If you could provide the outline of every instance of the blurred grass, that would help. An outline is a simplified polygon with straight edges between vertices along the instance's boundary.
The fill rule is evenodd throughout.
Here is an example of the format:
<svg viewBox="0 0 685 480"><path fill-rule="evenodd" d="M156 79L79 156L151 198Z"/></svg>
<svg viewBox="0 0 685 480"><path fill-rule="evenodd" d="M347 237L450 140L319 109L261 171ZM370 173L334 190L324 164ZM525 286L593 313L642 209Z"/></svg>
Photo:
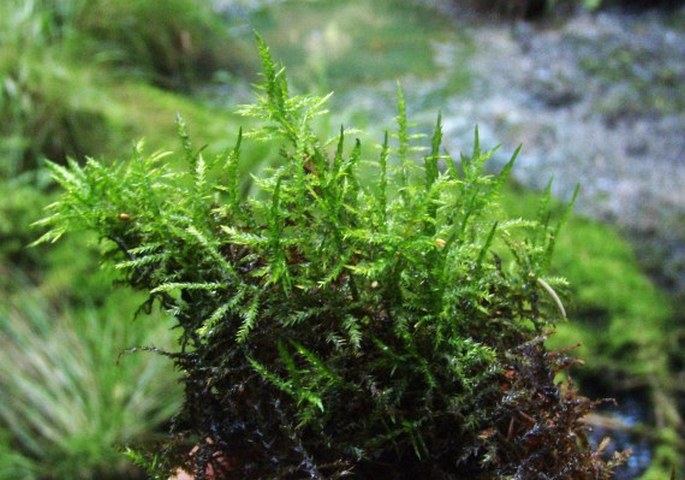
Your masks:
<svg viewBox="0 0 685 480"><path fill-rule="evenodd" d="M110 293L107 302L98 308L62 309L48 303L40 292L25 284L21 292L0 307L0 420L11 437L15 453L7 452L9 466L37 473L38 478L105 478L115 472L121 478L138 474L120 453L125 445L149 441L180 405L181 395L180 387L170 369L170 364L163 356L146 353L122 355L127 347L153 344L161 348L171 348L175 340L168 323L157 317L131 321L133 306L140 298L127 292L120 294Z"/></svg>
<svg viewBox="0 0 685 480"><path fill-rule="evenodd" d="M37 477L36 467L33 461L17 450L12 444L12 440L10 432L0 427L0 480L31 480Z"/></svg>
<svg viewBox="0 0 685 480"><path fill-rule="evenodd" d="M339 94L364 85L373 85L385 81L396 81L409 75L423 79L432 79L445 72L434 55L438 41L464 46L464 51L459 53L462 59L472 51L468 46L468 36L456 29L449 19L436 14L435 10L416 2L399 3L395 0L357 0L353 2L339 0L314 2L287 2L275 11L265 10L253 19L252 25L272 47L276 57L292 68L289 72L289 79L300 89L322 93L334 90ZM463 72L446 84L452 93L462 92L468 87L470 79L467 72Z"/></svg>
<svg viewBox="0 0 685 480"><path fill-rule="evenodd" d="M214 71L247 68L239 42L232 41L208 2L197 0L170 0L163 2L148 0L122 0L115 2L99 0L6 0L0 3L0 113L5 121L0 126L0 153L8 160L1 163L0 174L6 177L37 167L44 156L58 162L69 156L79 158L87 154L93 155L107 151L107 146L121 141L122 134L108 121L107 114L114 107L107 94L109 86L136 78L142 82L181 90L189 88L198 80L208 80Z"/></svg>

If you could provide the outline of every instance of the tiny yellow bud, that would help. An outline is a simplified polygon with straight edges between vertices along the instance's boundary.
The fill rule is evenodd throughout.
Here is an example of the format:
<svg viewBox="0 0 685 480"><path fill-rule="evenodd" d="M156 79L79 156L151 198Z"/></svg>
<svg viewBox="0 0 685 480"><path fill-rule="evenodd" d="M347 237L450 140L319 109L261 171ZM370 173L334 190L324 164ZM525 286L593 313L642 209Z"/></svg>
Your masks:
<svg viewBox="0 0 685 480"><path fill-rule="evenodd" d="M377 280L376 282L375 280L371 283L370 287L373 289L374 289L378 288L379 284Z"/></svg>
<svg viewBox="0 0 685 480"><path fill-rule="evenodd" d="M441 238L437 238L435 241L435 246L439 249L441 249L445 247L447 242L443 239Z"/></svg>
<svg viewBox="0 0 685 480"><path fill-rule="evenodd" d="M132 216L126 213L120 213L118 216L119 220L127 222L132 220Z"/></svg>

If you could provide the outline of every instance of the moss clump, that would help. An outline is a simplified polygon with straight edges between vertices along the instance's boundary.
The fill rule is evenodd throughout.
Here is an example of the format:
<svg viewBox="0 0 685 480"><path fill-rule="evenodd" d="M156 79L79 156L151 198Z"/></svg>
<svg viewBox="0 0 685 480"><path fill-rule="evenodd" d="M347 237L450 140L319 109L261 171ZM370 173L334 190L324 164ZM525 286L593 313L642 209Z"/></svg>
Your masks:
<svg viewBox="0 0 685 480"><path fill-rule="evenodd" d="M564 312L554 287L564 281L545 277L559 227L549 223L545 201L536 220L511 219L502 214L498 199L516 155L498 175L487 175L482 167L492 153L481 150L476 140L473 155L458 162L440 151L441 131L439 119L422 166L415 164L402 93L398 91L397 143L385 139L376 158L368 160L358 139L350 145L344 130L330 142L321 141L310 126L311 119L322 113L326 98L290 95L283 69L273 63L267 47L259 41L265 76L255 105L243 107L243 113L265 120L264 127L250 134L281 146L282 165L254 178L258 191L246 198L241 193L237 172L243 137L223 155L206 157L194 149L181 119L178 127L188 168L177 172L164 163L169 154L147 155L138 147L130 161L107 166L90 159L86 166L51 167L65 192L42 223L52 228L40 241L52 241L77 228L94 230L112 247L110 254L127 283L150 294L147 307L157 304L174 316L181 330L180 351L165 352L182 372L186 399L172 426L170 440L155 448L154 473L164 477L180 466L205 479L209 470L222 471L230 478L338 478L351 474L359 478L563 478L586 479L608 478L620 455L608 462L588 445L580 418L595 406L568 385L559 386L553 378L574 360L544 348L544 336ZM374 177L368 182L360 178L360 166Z"/></svg>

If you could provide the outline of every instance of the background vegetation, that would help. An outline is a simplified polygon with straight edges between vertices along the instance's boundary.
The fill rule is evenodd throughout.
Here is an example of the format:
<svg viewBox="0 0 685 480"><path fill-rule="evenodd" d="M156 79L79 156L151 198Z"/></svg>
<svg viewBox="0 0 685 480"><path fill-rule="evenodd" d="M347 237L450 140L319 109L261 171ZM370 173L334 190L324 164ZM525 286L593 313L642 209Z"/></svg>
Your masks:
<svg viewBox="0 0 685 480"><path fill-rule="evenodd" d="M675 7L682 4L682 0L486 0L474 1L466 0L470 5L482 12L510 17L530 19L535 19L556 14L566 14L576 9L584 9L592 11L596 11L604 8L619 7L641 10L656 7ZM454 3L464 3L460 0L453 0Z"/></svg>
<svg viewBox="0 0 685 480"><path fill-rule="evenodd" d="M181 402L171 363L142 352L125 356L118 361L118 355L126 347L149 343L165 348L174 343L170 325L159 319L131 319L141 301L133 292L115 294L109 286L113 272L101 271L96 263L100 248L96 238L84 237L68 246L25 248L39 234L28 226L42 215L41 208L55 200L51 182L43 169L43 159L64 162L68 155L82 162L85 154L110 161L127 158L137 138L145 137L149 150L174 148L176 144L175 112L182 112L197 145L209 144L207 155L232 147L234 140L228 133L250 123L199 94L217 78L252 77L254 52L243 36L231 37L223 22L203 1L156 2L42 1L9 0L0 4L0 328L3 355L0 355L0 385L4 394L0 416L0 478L128 478L141 473L121 455L126 446L149 441ZM628 244L611 228L580 218L573 218L558 243L553 272L570 280L570 286L562 292L573 321L559 325L554 345L584 344L577 351L588 365L572 371L582 384L612 377L614 384L602 385L611 394L613 388L645 391L659 416L649 429L658 446L652 466L644 478L665 478L673 465L682 464L682 429L676 392L683 392L676 373L682 370L682 339L671 333L673 313L668 299L642 273ZM408 68L426 75L439 75L439 68L423 57L412 57L409 50L421 43L423 24L432 20L425 9L410 31L384 26L384 42L368 37L361 55L369 53L365 67L355 71L353 46L328 63L322 55L283 52L298 87L324 92L333 87L341 91L342 103L351 103L345 95L346 82L371 82L401 76L403 63L411 58L424 58ZM510 214L528 216L537 208L528 193L513 187L506 190ZM241 171L275 157L267 146L254 145L243 152ZM381 57L390 63L379 66L372 52L384 53L399 43L388 38L413 39L394 54ZM465 89L468 74L444 80L444 94ZM279 19L257 12L254 26L266 29ZM280 56L286 32L265 35ZM242 99L240 82L231 80L221 86ZM383 17L408 15L383 2ZM312 21L325 25L326 9L313 10ZM377 120L349 114L362 127ZM350 30L360 21L350 17ZM335 45L335 31L327 34ZM332 136L339 125L329 125Z"/></svg>

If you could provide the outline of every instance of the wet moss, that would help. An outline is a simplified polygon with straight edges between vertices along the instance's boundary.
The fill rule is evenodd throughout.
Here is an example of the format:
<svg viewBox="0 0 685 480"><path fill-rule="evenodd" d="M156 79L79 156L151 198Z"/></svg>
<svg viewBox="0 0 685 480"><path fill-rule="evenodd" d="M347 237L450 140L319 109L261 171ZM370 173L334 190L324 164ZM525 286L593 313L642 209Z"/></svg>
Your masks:
<svg viewBox="0 0 685 480"><path fill-rule="evenodd" d="M585 362L581 369L572 369L572 375L583 385L596 392L598 387L619 396L623 390L640 386L645 389L655 418L660 417L660 421L653 420L651 428L656 432L655 445L654 462L642 479L668 478L672 467L680 465L683 456L679 451L683 441L681 436L673 436L674 429L682 428L682 420L677 414L664 417L664 413L677 411L677 398L674 380L681 370L674 368L673 360L680 357L680 348L672 340L677 331L672 300L665 292L659 289L642 268L630 243L615 228L578 216L571 218L558 241L558 249L551 266L552 271L567 278L571 286L563 298L567 305L571 321L557 325L555 335L549 339L550 345L557 348L581 343L574 353ZM534 208L531 193L514 188L505 204L511 214L524 214Z"/></svg>
<svg viewBox="0 0 685 480"><path fill-rule="evenodd" d="M127 284L150 295L143 311L158 303L180 327L179 351L158 352L170 357L182 373L186 400L171 426L170 439L150 448L152 473L165 477L180 466L201 480L217 469L230 478L340 478L351 473L362 479L382 474L388 478L504 478L515 475L542 480L548 478L609 479L624 455L607 456L589 444L582 419L597 404L579 395L571 382L559 384L556 377L576 361L544 345L549 329L566 313L554 289L565 282L545 275L561 223L550 219L548 195L531 220L506 217L498 201L517 155L496 175L487 174L483 166L495 151L482 151L476 140L472 155L457 162L441 153L442 128L439 117L422 167L415 159L403 92L398 88L396 143L386 133L379 158L374 156L375 181L360 179L358 165L364 163L359 139L350 144L343 128L333 146L320 139L308 120L322 114L325 98L290 95L284 72L272 59L268 47L257 37L265 75L255 102L241 111L265 123L248 134L280 146L281 164L254 177L259 193L244 197L236 170L244 142L240 131L234 149L215 157L194 148L182 117L177 124L185 170L173 170L162 153L147 155L139 143L130 162L108 165L91 159L86 165L50 166L55 178L66 191L41 223L52 227L37 243L55 241L68 231L87 229L108 240L108 253Z"/></svg>

